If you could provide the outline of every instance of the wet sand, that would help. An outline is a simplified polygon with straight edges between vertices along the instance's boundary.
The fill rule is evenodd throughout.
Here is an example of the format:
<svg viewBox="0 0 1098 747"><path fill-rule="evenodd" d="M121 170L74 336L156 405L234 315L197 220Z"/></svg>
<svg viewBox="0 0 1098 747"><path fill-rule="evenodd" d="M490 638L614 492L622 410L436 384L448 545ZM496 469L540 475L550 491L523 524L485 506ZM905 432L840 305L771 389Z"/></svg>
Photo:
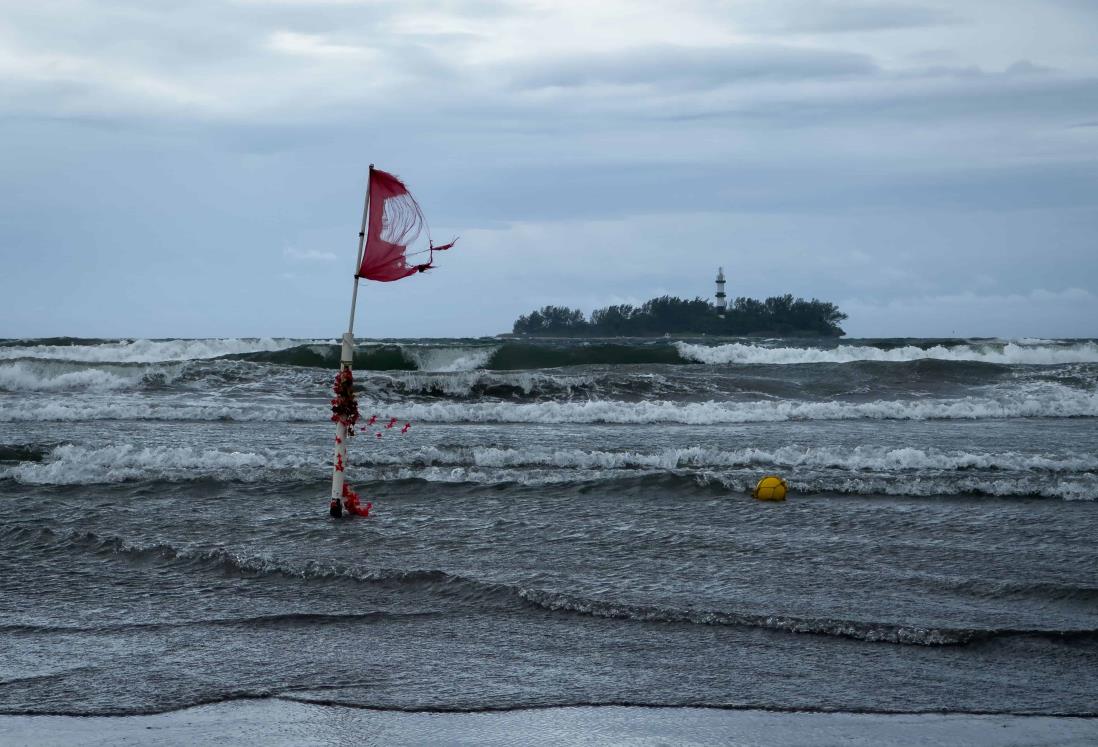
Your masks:
<svg viewBox="0 0 1098 747"><path fill-rule="evenodd" d="M1087 747L1098 743L1098 719L1013 716L941 715L891 715L835 713L779 713L762 711L685 708L605 707L571 707L479 713L411 713L315 705L279 699L227 702L156 715L113 717L33 716L0 716L0 745L187 745L198 744L315 745L342 744L379 745L699 745L884 745L932 747L960 745Z"/></svg>

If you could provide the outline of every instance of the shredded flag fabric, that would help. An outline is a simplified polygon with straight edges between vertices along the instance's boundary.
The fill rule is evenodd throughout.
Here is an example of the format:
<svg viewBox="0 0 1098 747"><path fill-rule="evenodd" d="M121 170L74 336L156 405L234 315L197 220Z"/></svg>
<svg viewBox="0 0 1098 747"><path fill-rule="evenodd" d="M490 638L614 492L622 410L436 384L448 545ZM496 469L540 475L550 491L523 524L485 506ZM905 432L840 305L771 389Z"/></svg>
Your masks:
<svg viewBox="0 0 1098 747"><path fill-rule="evenodd" d="M394 281L431 268L434 252L449 249L455 242L439 246L433 245L425 219L419 206L406 187L395 175L373 168L370 173L370 186L369 220L362 261L357 273L358 277L385 282ZM408 261L411 256L427 254L426 262L415 263ZM426 247L416 251L417 241L421 245L426 238Z"/></svg>

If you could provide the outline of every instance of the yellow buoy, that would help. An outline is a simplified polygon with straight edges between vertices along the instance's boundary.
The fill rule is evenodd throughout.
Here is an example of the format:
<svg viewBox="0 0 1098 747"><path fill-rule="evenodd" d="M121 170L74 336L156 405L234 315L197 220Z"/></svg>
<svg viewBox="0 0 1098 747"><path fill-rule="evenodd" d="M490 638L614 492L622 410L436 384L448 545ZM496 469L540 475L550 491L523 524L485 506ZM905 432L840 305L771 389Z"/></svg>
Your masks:
<svg viewBox="0 0 1098 747"><path fill-rule="evenodd" d="M787 493L788 487L785 481L781 477L774 475L770 475L762 478L755 487L753 493L755 499L766 501L784 501Z"/></svg>

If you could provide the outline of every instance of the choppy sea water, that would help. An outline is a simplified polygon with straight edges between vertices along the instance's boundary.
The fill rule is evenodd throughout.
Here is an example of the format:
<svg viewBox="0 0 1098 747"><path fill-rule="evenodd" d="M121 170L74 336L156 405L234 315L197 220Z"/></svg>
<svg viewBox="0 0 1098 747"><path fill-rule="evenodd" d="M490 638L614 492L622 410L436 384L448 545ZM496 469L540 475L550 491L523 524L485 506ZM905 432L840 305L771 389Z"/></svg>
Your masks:
<svg viewBox="0 0 1098 747"><path fill-rule="evenodd" d="M370 519L331 520L326 511L333 431L326 406L338 351L332 340L57 340L0 340L0 713L131 714L264 695L380 708L466 710L609 703L889 712L924 711L1098 715L1098 344L1090 340L868 340L809 342L742 340L404 340L360 342L355 363L361 410L381 421L351 442L349 481L376 507ZM745 494L759 476L783 474L793 491L785 504L758 503ZM395 417L409 432L379 427Z"/></svg>

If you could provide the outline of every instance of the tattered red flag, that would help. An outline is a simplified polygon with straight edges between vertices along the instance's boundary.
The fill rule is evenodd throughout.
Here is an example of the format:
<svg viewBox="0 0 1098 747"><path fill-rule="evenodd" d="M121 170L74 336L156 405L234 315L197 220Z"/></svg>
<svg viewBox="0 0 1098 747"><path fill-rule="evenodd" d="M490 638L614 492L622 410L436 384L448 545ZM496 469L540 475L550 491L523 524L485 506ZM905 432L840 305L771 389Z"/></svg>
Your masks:
<svg viewBox="0 0 1098 747"><path fill-rule="evenodd" d="M358 277L385 282L394 281L431 268L435 251L443 251L453 246L456 240L441 246L433 246L425 219L419 206L406 187L396 176L378 169L371 169L369 182L369 219L362 260L357 273ZM409 257L425 254L429 255L425 263L410 263ZM425 238L427 247L416 250L417 242L420 247Z"/></svg>

